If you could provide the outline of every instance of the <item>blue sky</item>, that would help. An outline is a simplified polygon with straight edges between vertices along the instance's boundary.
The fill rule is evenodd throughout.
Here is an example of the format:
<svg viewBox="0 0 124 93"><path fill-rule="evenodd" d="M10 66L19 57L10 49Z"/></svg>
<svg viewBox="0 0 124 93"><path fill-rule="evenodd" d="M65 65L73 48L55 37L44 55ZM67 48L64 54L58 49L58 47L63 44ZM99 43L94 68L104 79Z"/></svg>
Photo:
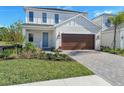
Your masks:
<svg viewBox="0 0 124 93"><path fill-rule="evenodd" d="M88 12L88 17L91 19L103 13L116 13L120 11L124 11L124 6L108 6L110 7L106 6L49 6L50 9L50 7L54 8L52 7L57 8L59 8L73 10ZM14 22L18 20L23 20L21 21L25 22L25 14L22 6L0 6L0 26L8 26Z"/></svg>

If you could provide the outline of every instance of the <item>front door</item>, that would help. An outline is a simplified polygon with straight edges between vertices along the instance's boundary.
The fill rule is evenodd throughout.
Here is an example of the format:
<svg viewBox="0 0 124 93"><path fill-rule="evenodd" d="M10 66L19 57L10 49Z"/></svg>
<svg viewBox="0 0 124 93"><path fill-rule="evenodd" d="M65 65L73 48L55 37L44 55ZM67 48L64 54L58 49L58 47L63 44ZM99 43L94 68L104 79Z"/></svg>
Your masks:
<svg viewBox="0 0 124 93"><path fill-rule="evenodd" d="M48 32L43 32L43 40L42 47L44 48L48 48Z"/></svg>

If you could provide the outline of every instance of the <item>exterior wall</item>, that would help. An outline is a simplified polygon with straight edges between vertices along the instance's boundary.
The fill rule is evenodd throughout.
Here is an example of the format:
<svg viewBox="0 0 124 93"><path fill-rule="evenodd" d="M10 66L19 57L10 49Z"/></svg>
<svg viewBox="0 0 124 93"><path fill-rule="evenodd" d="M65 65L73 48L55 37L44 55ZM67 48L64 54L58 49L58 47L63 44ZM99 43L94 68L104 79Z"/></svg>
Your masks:
<svg viewBox="0 0 124 93"><path fill-rule="evenodd" d="M28 9L24 12L26 12L26 23L30 23L41 24L49 24L54 25L55 24L54 20L55 22L54 18L54 14L59 14L59 23L68 19L80 13L72 12L59 11L53 10L49 10L41 9L37 9L33 8L35 9L31 8L33 9ZM29 11L33 11L34 13L34 22L29 22ZM42 20L42 13L47 13L47 23L43 23ZM82 15L86 16L86 13L83 14L82 12Z"/></svg>
<svg viewBox="0 0 124 93"><path fill-rule="evenodd" d="M95 50L100 50L101 40L101 32L100 30L97 34L96 32L95 39Z"/></svg>
<svg viewBox="0 0 124 93"><path fill-rule="evenodd" d="M120 30L120 48L123 49L124 49L124 28L123 26Z"/></svg>
<svg viewBox="0 0 124 93"><path fill-rule="evenodd" d="M26 30L25 36L26 38L26 42L30 42L28 40L28 33L33 33L34 41L32 42L36 47L41 48L42 48L43 32L48 32L48 48L55 47L53 39L53 31L47 31L43 30L45 31L37 30Z"/></svg>
<svg viewBox="0 0 124 93"><path fill-rule="evenodd" d="M73 34L96 34L93 30L91 31L87 29L86 28L84 25L89 23L85 22L87 21L84 21L81 17L77 17L79 18L76 18L60 26L56 28L56 48L60 48L58 47L61 46L61 36L62 33ZM92 28L92 24L91 26L90 23L88 26ZM58 37L59 35L60 37Z"/></svg>
<svg viewBox="0 0 124 93"><path fill-rule="evenodd" d="M113 30L111 31L106 31L101 33L101 46L105 46L108 47L113 48L114 41L113 43L114 37L114 31ZM120 31L117 31L116 38L116 48L120 48Z"/></svg>

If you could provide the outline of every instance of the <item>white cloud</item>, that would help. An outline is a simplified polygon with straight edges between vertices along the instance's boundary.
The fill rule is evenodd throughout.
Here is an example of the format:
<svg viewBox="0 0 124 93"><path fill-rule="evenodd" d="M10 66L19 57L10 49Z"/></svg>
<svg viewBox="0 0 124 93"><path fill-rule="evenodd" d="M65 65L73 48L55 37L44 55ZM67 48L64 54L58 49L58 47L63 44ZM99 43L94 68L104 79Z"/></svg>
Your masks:
<svg viewBox="0 0 124 93"><path fill-rule="evenodd" d="M95 11L94 14L95 17L100 15L104 13L110 14L114 12L111 10L106 10L104 11L100 12L102 11Z"/></svg>
<svg viewBox="0 0 124 93"><path fill-rule="evenodd" d="M69 10L73 9L72 6L66 6L62 9L71 9Z"/></svg>
<svg viewBox="0 0 124 93"><path fill-rule="evenodd" d="M0 26L1 27L2 27L1 23Z"/></svg>
<svg viewBox="0 0 124 93"><path fill-rule="evenodd" d="M6 27L4 25L0 24L0 27Z"/></svg>
<svg viewBox="0 0 124 93"><path fill-rule="evenodd" d="M71 6L58 6L55 8L67 9L68 10L72 10L74 8Z"/></svg>

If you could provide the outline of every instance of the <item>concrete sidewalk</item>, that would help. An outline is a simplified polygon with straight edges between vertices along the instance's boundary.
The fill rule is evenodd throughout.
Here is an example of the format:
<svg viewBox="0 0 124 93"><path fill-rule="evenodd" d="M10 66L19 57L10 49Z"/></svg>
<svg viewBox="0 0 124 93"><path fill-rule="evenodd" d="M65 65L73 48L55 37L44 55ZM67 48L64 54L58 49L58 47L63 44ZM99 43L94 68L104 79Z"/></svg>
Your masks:
<svg viewBox="0 0 124 93"><path fill-rule="evenodd" d="M71 78L63 79L52 80L46 81L37 82L24 84L16 85L17 86L112 86L110 84L103 79L95 75L92 75L88 76L84 76Z"/></svg>

